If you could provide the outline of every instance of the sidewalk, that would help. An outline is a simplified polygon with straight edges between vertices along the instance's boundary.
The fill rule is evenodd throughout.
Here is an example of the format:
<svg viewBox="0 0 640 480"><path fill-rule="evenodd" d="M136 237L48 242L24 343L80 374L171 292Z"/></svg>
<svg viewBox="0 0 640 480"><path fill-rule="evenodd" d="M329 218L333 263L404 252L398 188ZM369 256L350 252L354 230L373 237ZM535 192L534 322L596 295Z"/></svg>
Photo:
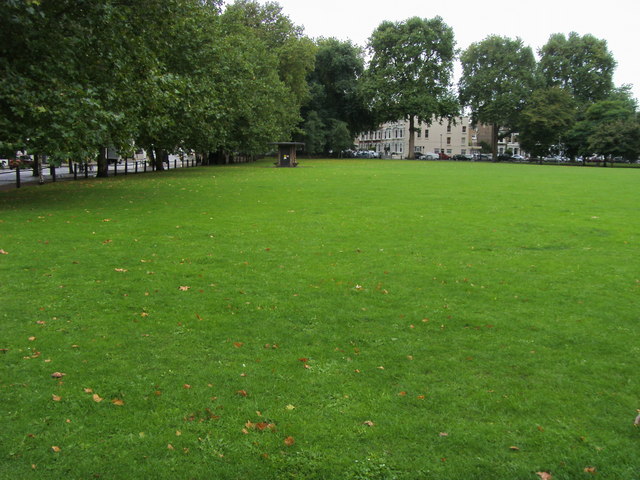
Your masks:
<svg viewBox="0 0 640 480"><path fill-rule="evenodd" d="M88 172L80 171L79 164L76 174L72 173L67 165L56 167L55 181L82 180L88 178L96 178L97 168L95 164ZM130 161L127 163L113 164L109 165L108 176L110 177L124 175L140 174L145 173L144 162L138 162ZM12 190L17 188L16 179L16 171L6 168L0 170L0 191ZM21 187L31 186L39 184L39 176L33 176L32 168L20 170L20 179ZM175 161L169 163L169 168L165 165L166 170L171 170L175 168L184 168L195 166L192 162L188 162ZM45 165L43 169L43 179L45 184L54 182L49 166ZM152 172L151 166L147 165L146 172Z"/></svg>

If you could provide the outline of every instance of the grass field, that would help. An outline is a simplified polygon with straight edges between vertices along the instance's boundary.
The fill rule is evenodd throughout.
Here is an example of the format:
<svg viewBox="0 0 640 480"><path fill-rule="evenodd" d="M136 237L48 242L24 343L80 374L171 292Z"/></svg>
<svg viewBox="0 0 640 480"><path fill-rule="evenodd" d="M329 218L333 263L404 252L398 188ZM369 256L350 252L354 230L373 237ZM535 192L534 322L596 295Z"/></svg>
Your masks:
<svg viewBox="0 0 640 480"><path fill-rule="evenodd" d="M0 349L0 415L0 479L166 478L171 479L640 479L640 429L632 425L640 405L639 356L640 222L638 203L640 172L617 169L435 162L302 160L299 169L274 169L269 162L227 167L206 167L90 181L60 183L0 193Z"/></svg>

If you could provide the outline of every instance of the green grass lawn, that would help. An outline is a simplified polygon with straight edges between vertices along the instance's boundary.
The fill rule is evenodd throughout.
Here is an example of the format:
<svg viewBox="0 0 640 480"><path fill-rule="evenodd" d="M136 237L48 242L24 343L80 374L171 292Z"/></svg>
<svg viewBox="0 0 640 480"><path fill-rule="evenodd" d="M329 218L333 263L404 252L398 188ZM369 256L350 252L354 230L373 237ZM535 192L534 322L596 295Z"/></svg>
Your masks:
<svg viewBox="0 0 640 480"><path fill-rule="evenodd" d="M0 479L176 478L180 479L540 479L548 472L555 479L639 479L640 429L632 425L640 404L639 364L640 222L638 203L640 172L617 169L435 162L302 160L299 169L274 169L270 162L226 167L206 167L108 179L60 183L0 193L0 288L0 361Z"/></svg>

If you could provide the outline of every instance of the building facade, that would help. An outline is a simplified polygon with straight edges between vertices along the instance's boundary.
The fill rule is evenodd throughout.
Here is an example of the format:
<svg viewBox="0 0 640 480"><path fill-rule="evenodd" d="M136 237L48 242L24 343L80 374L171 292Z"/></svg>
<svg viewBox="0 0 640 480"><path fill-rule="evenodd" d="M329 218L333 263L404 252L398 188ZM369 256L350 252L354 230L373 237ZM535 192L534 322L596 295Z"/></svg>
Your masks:
<svg viewBox="0 0 640 480"><path fill-rule="evenodd" d="M420 122L415 125L415 142L414 149L416 153L443 153L449 156L458 155L473 155L480 152L482 142L491 139L491 127L483 125L477 126L472 125L469 116L459 116L450 121L434 121L429 124ZM397 158L409 158L409 120L404 120L383 123L378 129L361 133L354 141L357 150L371 150L377 152L382 156ZM512 154L521 154L516 134L498 143L498 155L508 151Z"/></svg>

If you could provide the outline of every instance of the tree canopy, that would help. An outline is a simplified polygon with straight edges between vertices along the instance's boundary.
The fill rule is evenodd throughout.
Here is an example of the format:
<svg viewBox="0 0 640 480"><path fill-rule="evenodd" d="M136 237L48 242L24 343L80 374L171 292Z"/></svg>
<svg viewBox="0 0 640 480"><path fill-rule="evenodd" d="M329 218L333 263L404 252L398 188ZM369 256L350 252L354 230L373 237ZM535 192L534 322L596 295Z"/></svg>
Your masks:
<svg viewBox="0 0 640 480"><path fill-rule="evenodd" d="M345 42L332 38L322 38L317 40L315 67L307 77L310 90L310 100L302 111L303 119L301 139L306 142L306 150L310 153L323 153L336 152L351 148L353 140L358 133L373 126L372 116L360 87L361 78L365 69L364 55L361 49L350 42Z"/></svg>
<svg viewBox="0 0 640 480"><path fill-rule="evenodd" d="M608 49L606 41L589 34L582 36L572 31L568 37L560 33L552 35L547 42L540 50L539 70L547 86L558 86L569 90L580 104L586 106L591 103L604 99L613 89L613 74L617 63Z"/></svg>
<svg viewBox="0 0 640 480"><path fill-rule="evenodd" d="M513 39L492 35L481 41L470 45L461 55L462 73L459 83L459 98L462 105L470 107L472 122L493 125L492 153L497 154L498 133L502 127L511 132L517 131L521 112L529 96L536 85L535 69L536 61L531 48L524 45L521 39Z"/></svg>
<svg viewBox="0 0 640 480"><path fill-rule="evenodd" d="M458 103L452 91L453 64L455 57L455 42L453 30L439 17L428 19L414 17L402 22L392 22L386 21L380 24L370 37L368 46L371 58L365 78L364 90L379 121L390 121L407 118L410 124L409 158L413 158L415 135L414 126L416 121L429 124L435 119L451 118L459 113Z"/></svg>

